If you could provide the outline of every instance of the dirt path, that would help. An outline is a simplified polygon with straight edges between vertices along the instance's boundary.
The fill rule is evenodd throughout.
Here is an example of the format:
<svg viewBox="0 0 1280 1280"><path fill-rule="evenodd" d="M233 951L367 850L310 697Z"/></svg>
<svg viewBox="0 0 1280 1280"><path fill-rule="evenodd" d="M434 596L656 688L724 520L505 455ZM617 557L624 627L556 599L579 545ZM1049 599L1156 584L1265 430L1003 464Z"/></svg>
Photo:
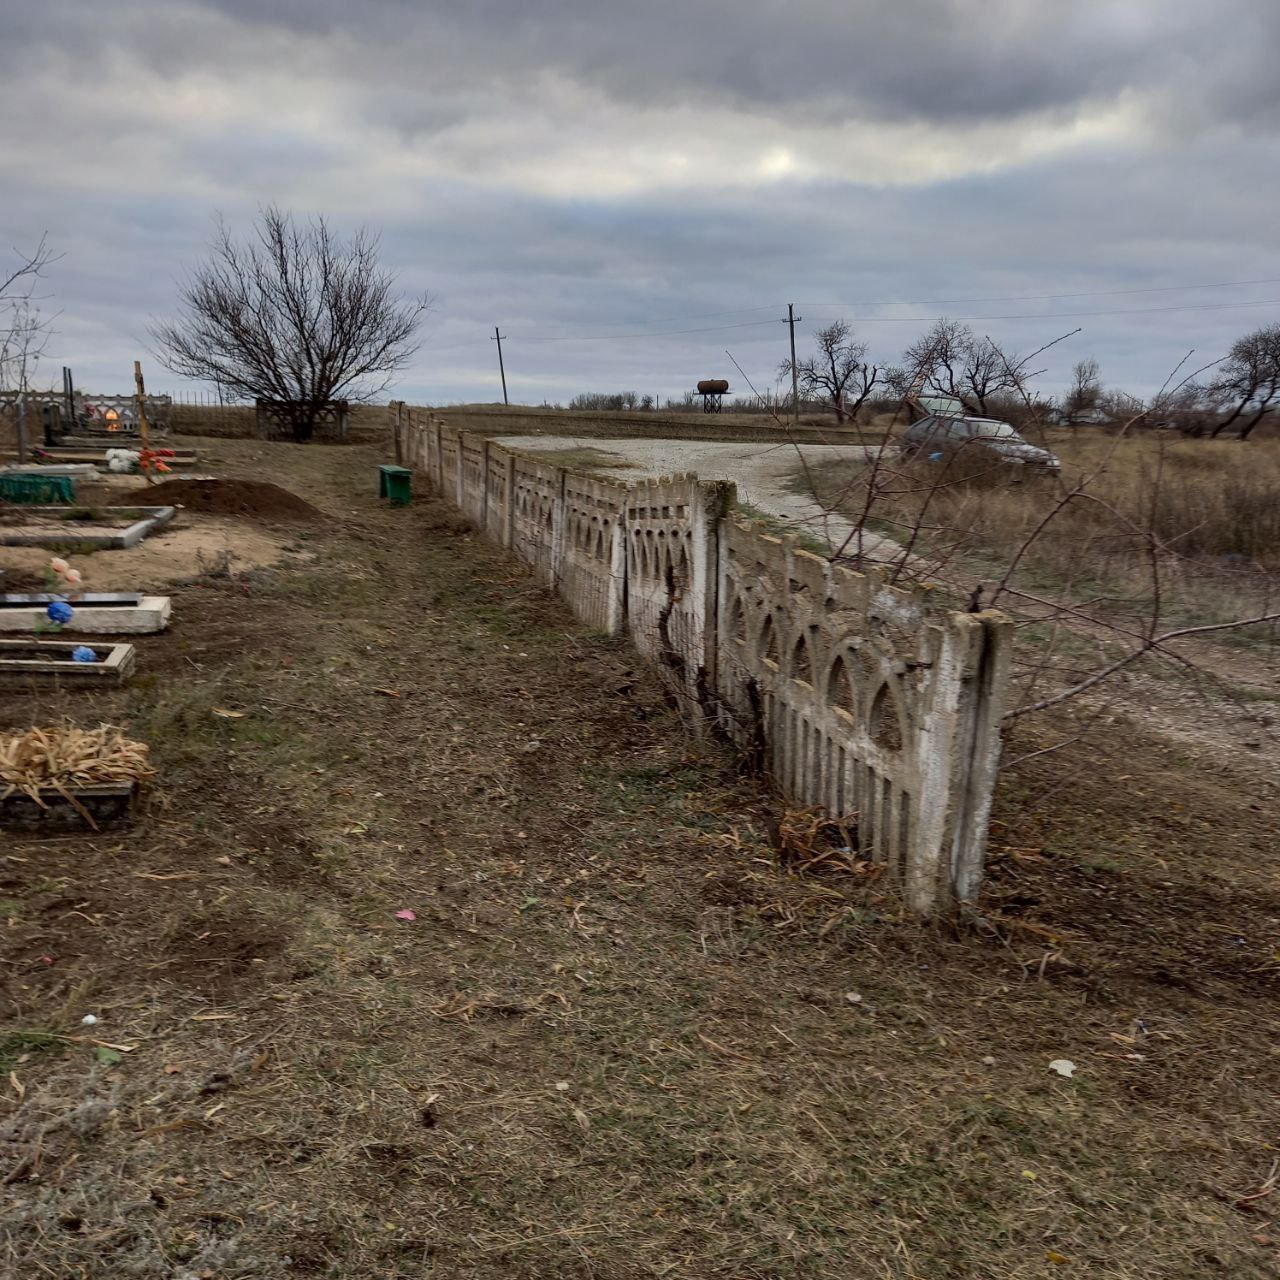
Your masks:
<svg viewBox="0 0 1280 1280"><path fill-rule="evenodd" d="M783 522L789 529L852 555L855 550L850 541L855 526L842 516L825 511L811 496L797 490L793 479L798 464L817 470L827 464L864 460L875 453L876 446L838 446L637 439L595 439L551 436L498 437L497 443L521 450L566 450L587 449L617 456L619 463L613 468L603 458L592 468L625 480L638 476L691 472L707 480L726 479L737 484L739 500ZM869 559L892 558L900 549L887 537L867 531L862 536L863 552Z"/></svg>
<svg viewBox="0 0 1280 1280"><path fill-rule="evenodd" d="M946 1280L1086 1274L1108 1277L1269 1276L1278 1260L1263 1190L1274 1155L1274 958L1280 945L1275 811L1244 805L1232 781L1156 748L1129 725L1019 772L1001 792L987 895L970 923L925 927L905 919L875 873L810 877L783 868L767 842L768 800L712 742L689 740L626 648L585 630L442 503L391 511L376 504L375 451L225 443L209 466L287 484L330 517L302 562L179 587L172 631L144 641L138 679L122 692L5 698L0 723L123 720L153 747L163 793L143 823L124 835L6 842L0 849L0 1274L148 1280L444 1277L483 1280ZM1077 1064L1072 1080L1048 1069L1060 1057Z"/></svg>

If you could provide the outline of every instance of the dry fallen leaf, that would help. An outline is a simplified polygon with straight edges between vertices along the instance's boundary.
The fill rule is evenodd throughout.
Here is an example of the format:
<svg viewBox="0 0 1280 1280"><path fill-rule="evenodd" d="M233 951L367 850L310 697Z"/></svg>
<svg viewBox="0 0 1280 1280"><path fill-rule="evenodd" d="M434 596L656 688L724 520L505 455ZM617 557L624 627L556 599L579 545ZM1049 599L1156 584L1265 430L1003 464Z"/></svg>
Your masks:
<svg viewBox="0 0 1280 1280"><path fill-rule="evenodd" d="M589 1134L591 1125L590 1119L586 1112L580 1108L574 1107L573 1114L579 1126L582 1130L584 1134Z"/></svg>

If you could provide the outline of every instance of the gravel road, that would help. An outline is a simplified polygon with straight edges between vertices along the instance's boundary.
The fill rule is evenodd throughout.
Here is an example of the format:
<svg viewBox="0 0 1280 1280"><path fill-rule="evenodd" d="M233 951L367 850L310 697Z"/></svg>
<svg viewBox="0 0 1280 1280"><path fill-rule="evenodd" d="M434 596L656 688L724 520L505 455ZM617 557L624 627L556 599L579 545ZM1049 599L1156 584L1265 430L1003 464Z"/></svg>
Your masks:
<svg viewBox="0 0 1280 1280"><path fill-rule="evenodd" d="M666 439L591 439L562 436L511 436L498 438L498 443L521 451L587 449L617 456L620 467L609 467L604 459L592 469L625 480L637 478L637 469L650 476L692 471L702 478L730 480L736 484L739 500L777 517L796 531L827 542L835 550L842 548L854 530L849 520L824 512L812 497L792 490L794 474L802 462L816 473L827 463L865 460L874 450L873 446L791 444L787 443L682 441ZM864 554L870 559L890 559L900 550L891 539L869 532L864 534Z"/></svg>

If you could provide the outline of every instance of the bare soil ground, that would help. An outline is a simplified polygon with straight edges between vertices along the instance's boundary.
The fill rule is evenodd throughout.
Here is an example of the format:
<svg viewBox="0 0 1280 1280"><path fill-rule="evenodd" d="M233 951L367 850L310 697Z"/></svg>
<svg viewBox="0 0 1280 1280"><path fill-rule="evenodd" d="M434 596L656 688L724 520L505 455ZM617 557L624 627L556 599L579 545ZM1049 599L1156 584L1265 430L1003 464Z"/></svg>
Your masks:
<svg viewBox="0 0 1280 1280"><path fill-rule="evenodd" d="M310 539L305 532L298 534L225 518L181 515L171 524L129 549L70 553L67 559L83 573L84 591L158 590L206 576L246 572L261 567L309 557ZM0 592L48 591L44 572L53 553L41 547L0 547Z"/></svg>
<svg viewBox="0 0 1280 1280"><path fill-rule="evenodd" d="M1230 767L1116 717L1104 736L1014 769L1000 794L989 881L979 912L945 927L908 921L876 877L788 875L766 840L776 807L715 744L689 741L632 654L588 632L446 506L421 496L406 510L376 504L376 449L223 442L214 461L222 474L277 482L322 510L303 564L202 578L177 590L171 631L141 640L139 674L125 691L7 697L0 724L121 720L152 745L162 784L146 820L127 834L7 842L0 850L0 1182L0 1274L90 1278L667 1277L960 1280L1086 1276L1114 1280L1277 1275L1276 991L1280 942L1275 797L1247 789ZM1069 735L1073 711L1020 732Z"/></svg>

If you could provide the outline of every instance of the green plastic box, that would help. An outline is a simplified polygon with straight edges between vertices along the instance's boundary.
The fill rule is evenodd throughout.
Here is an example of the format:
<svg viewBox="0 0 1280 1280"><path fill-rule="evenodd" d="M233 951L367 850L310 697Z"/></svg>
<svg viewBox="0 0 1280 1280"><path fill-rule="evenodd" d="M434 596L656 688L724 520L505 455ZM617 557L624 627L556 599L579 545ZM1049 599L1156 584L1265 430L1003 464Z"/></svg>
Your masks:
<svg viewBox="0 0 1280 1280"><path fill-rule="evenodd" d="M401 506L410 504L412 494L411 487L412 469L394 465L380 465L379 470L379 497L388 499L390 506Z"/></svg>

